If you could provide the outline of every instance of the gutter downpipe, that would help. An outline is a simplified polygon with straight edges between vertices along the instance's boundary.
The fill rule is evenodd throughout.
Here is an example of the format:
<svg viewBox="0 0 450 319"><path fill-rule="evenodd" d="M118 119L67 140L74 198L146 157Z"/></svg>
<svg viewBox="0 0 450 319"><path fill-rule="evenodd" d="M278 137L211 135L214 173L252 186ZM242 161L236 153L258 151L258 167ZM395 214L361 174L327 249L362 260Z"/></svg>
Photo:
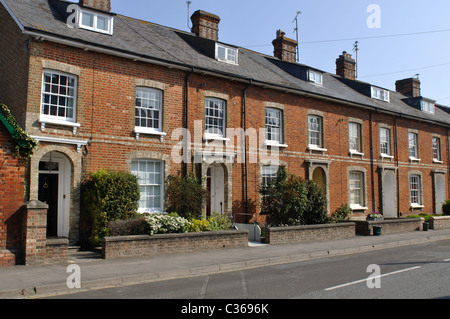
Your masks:
<svg viewBox="0 0 450 319"><path fill-rule="evenodd" d="M399 182L400 184L399 168L399 164L398 137L398 121L397 116L394 120L394 130L395 136L396 156L396 164L397 170L396 168L397 188L397 217L401 219L400 206L400 187Z"/></svg>
<svg viewBox="0 0 450 319"><path fill-rule="evenodd" d="M248 198L248 163L247 154L248 150L247 145L247 132L246 134L247 127L247 123L246 125L247 120L246 107L247 91L253 84L253 79L249 79L249 85L244 88L243 93L243 110L244 142L244 167L245 167L244 171L245 179L244 178L245 186L245 208L246 224L250 223L249 222L249 215L248 209L249 211Z"/></svg>
<svg viewBox="0 0 450 319"><path fill-rule="evenodd" d="M189 80L191 76L194 72L195 68L191 66L191 70L187 75L185 81L185 88L186 92L185 99L185 128L188 132L189 114ZM189 154L185 154L185 158L184 163L182 170L182 173L183 177L187 177L188 165L188 158ZM188 149L188 144L191 142L187 139L187 135L186 138L186 142L185 149L186 153Z"/></svg>
<svg viewBox="0 0 450 319"><path fill-rule="evenodd" d="M373 112L370 112L370 142L371 162L371 172L372 196L372 206L373 210L371 211L375 212L376 211L375 200L375 192L374 169L374 165L373 138ZM376 111L378 111L377 108Z"/></svg>

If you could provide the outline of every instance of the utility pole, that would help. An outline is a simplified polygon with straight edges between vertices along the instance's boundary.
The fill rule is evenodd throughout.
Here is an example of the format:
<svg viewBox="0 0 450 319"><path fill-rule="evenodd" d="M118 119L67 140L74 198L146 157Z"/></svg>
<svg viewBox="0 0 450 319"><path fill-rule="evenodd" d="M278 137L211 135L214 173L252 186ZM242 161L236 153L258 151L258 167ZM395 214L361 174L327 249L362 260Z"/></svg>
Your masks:
<svg viewBox="0 0 450 319"><path fill-rule="evenodd" d="M301 11L297 11L297 14L292 23L296 22L296 26L294 30L294 33L296 33L296 37L297 45L298 43L299 41L299 37L298 20L298 16L302 13ZM297 46L297 62L299 62L299 46L298 44Z"/></svg>

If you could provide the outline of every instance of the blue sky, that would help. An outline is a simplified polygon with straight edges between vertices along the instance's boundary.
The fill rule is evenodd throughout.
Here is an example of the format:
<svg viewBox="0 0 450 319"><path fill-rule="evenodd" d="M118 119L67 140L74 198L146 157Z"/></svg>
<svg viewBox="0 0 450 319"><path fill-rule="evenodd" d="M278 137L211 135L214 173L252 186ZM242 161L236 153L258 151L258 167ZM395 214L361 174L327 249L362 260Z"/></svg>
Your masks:
<svg viewBox="0 0 450 319"><path fill-rule="evenodd" d="M283 29L288 37L296 38L293 21L298 11L303 12L299 17L300 62L335 74L335 60L344 50L354 55L352 51L355 40L359 40L358 65L359 79L395 91L395 80L412 77L419 73L422 84L422 95L437 100L441 104L450 105L450 22L448 18L450 11L450 1L446 0L425 1L421 0L339 0L318 0L314 1L288 0L269 1L263 0L191 0L190 14L199 9L213 13L221 17L219 41L248 48L269 55L273 54L272 42L278 29ZM187 7L186 0L112 0L112 12L187 31ZM368 28L367 21L373 12L366 12L370 4L377 4L380 10L380 28Z"/></svg>

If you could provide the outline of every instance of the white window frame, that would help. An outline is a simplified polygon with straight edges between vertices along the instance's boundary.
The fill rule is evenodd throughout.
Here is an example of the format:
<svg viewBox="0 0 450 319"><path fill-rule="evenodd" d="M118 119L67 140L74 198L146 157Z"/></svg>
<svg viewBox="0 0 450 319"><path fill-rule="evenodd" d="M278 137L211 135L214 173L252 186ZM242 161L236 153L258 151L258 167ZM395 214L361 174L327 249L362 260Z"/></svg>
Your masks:
<svg viewBox="0 0 450 319"><path fill-rule="evenodd" d="M135 120L135 125L136 131L139 131L141 133L155 134L159 134L163 132L162 126L163 124L163 91L158 89L145 87L136 87ZM137 112L148 112L159 112L158 118L149 116L145 117L138 116ZM147 99L149 105L153 101L154 107L144 107L142 102ZM158 126L152 125L148 125L149 120L153 125L156 120L158 122ZM145 120L147 123L146 125L142 125L142 120ZM138 100L140 100L141 105L138 105ZM147 92L148 98L144 96Z"/></svg>
<svg viewBox="0 0 450 319"><path fill-rule="evenodd" d="M238 65L239 59L239 49L228 46L218 43L216 43L215 56L215 58L219 61L228 63L236 65ZM221 58L220 51L224 49L224 56L222 57Z"/></svg>
<svg viewBox="0 0 450 319"><path fill-rule="evenodd" d="M354 122L350 122L349 125L349 148L350 152L355 152L358 154L362 154L362 140L361 136L362 125L359 123ZM356 147L353 146L356 145Z"/></svg>
<svg viewBox="0 0 450 319"><path fill-rule="evenodd" d="M261 177L262 177L261 181L261 185L263 188L268 186L269 182L273 181L277 176L280 166L276 165L265 165L267 166L262 166L261 171Z"/></svg>
<svg viewBox="0 0 450 319"><path fill-rule="evenodd" d="M349 204L351 209L366 209L365 206L365 179L364 172L360 171L350 171L348 176L349 180ZM355 184L359 182L359 185Z"/></svg>
<svg viewBox="0 0 450 319"><path fill-rule="evenodd" d="M410 192L410 201L411 207L422 207L422 202L421 191L422 193L421 186L421 175L412 174L411 173L409 182Z"/></svg>
<svg viewBox="0 0 450 319"><path fill-rule="evenodd" d="M309 148L312 149L323 149L323 118L319 116L315 115L309 115L308 118L308 138ZM316 122L317 123L312 123L311 120L315 120ZM313 125L318 127L314 129Z"/></svg>
<svg viewBox="0 0 450 319"><path fill-rule="evenodd" d="M422 98L421 103L421 108L423 112L425 112L435 114L435 103L434 103L430 101L424 100Z"/></svg>
<svg viewBox="0 0 450 319"><path fill-rule="evenodd" d="M387 156L391 156L391 146L390 129L382 127L381 129L380 127L380 152L383 157L383 155Z"/></svg>
<svg viewBox="0 0 450 319"><path fill-rule="evenodd" d="M75 134L77 129L81 124L76 123L77 111L77 100L78 80L78 76L54 70L44 69L42 75L41 102L40 115L41 129L44 130L46 122L47 123L59 125L72 126ZM46 75L53 79L54 75L58 76L60 82L61 77L65 77L69 80L70 79L74 81L73 90L73 95L67 93L67 90L72 87L66 86L66 94L61 94L61 87L58 83L58 93L52 93L52 83L45 82ZM57 98L57 103L53 105L57 106L56 115L51 115L51 105L52 97ZM60 99L66 99L66 104L68 99L73 99L73 106L69 108L65 105L60 104ZM59 108L65 108L65 116L59 116ZM67 116L66 109L72 109L72 116ZM46 92L46 86L50 84L50 92ZM45 103L47 95L49 98L48 103ZM48 105L48 114L46 114L45 109Z"/></svg>
<svg viewBox="0 0 450 319"><path fill-rule="evenodd" d="M113 34L113 31L114 17L89 10L82 9L79 11L78 24L79 28L80 28L97 32L106 34L111 35ZM107 30L102 29L98 27L98 22L99 18L105 18L107 21ZM93 22L91 27L91 25L89 25L83 24L83 16L85 15L92 15Z"/></svg>
<svg viewBox="0 0 450 319"><path fill-rule="evenodd" d="M133 159L132 162L132 173L139 178L138 179L141 195L138 212L141 213L163 213L164 207L164 183L165 179L164 172L165 174L164 168L165 164L163 161L150 159ZM159 207L154 206L152 207L148 207L148 197L154 197L159 196ZM153 194L146 193L151 189L155 190L159 188L159 195L155 195L155 191ZM156 183L155 179L159 173L160 178L159 183ZM154 174L152 184L149 180L152 173ZM149 171L149 165L153 165L154 171ZM145 172L139 168L145 164ZM159 164L159 171L156 171L156 164Z"/></svg>
<svg viewBox="0 0 450 319"><path fill-rule="evenodd" d="M371 88L371 97L375 99L387 102L390 102L390 91L373 86Z"/></svg>
<svg viewBox="0 0 450 319"><path fill-rule="evenodd" d="M418 141L418 134L413 132L410 132L408 135L409 147L409 152L410 160L417 160L419 159Z"/></svg>
<svg viewBox="0 0 450 319"><path fill-rule="evenodd" d="M283 144L283 111L279 109L267 107L265 110L265 122L266 142L278 144ZM277 119L279 122L279 124L276 123Z"/></svg>
<svg viewBox="0 0 450 319"><path fill-rule="evenodd" d="M434 136L433 138L432 136L432 143L433 161L435 163L443 163L442 159L441 158L441 139L438 137Z"/></svg>
<svg viewBox="0 0 450 319"><path fill-rule="evenodd" d="M308 80L313 83L321 85L323 84L323 76L322 72L317 71L315 70L309 69L308 76Z"/></svg>
<svg viewBox="0 0 450 319"><path fill-rule="evenodd" d="M227 102L221 99L210 97L205 97L205 139L223 139L227 137L225 135L226 131L226 122ZM209 114L207 114L213 112L217 109L220 113L220 106L222 109L222 117ZM214 106L218 106L215 108L211 108L209 103L214 103ZM222 125L218 124L221 120ZM210 124L212 120L213 124ZM214 124L215 121L217 124Z"/></svg>

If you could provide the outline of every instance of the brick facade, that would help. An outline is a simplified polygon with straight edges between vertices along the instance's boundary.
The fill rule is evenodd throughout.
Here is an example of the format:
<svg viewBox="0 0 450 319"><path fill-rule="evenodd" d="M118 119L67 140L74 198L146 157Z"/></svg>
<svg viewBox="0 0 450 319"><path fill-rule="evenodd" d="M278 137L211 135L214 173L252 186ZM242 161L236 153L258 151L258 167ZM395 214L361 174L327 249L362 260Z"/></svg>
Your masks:
<svg viewBox="0 0 450 319"><path fill-rule="evenodd" d="M353 212L353 217L361 217L373 211L383 211L395 204L394 218L422 211L433 213L438 205L434 202L437 177L444 177L444 194L448 199L448 128L450 124L442 124L423 118L401 117L392 112L376 108L362 107L360 102L345 101L335 98L325 98L285 87L253 82L237 74L200 70L181 65L176 61L171 64L156 59L152 62L93 47L83 48L83 43L44 40L40 37L23 35L4 7L0 5L0 17L4 22L0 37L7 48L11 49L7 56L18 55L14 62L19 68L1 62L3 73L0 84L0 97L13 106L13 113L21 119L27 132L39 139L41 145L30 162L30 175L26 182L29 199L38 200L39 162L59 155L67 163L65 174L71 189L60 199L67 199L68 236L72 244L79 240L80 198L79 184L83 177L102 168L131 171L133 159L151 159L164 162L165 177L179 173L184 166L174 161L172 151L181 141L177 130L185 127L188 109L188 129L191 135L192 156L196 155L194 137L196 121L202 121L200 128L204 130L206 98L217 98L226 102L226 128L244 128L258 130L265 127L265 108L273 108L282 111L282 145L279 161L292 173L311 180L318 171L323 172L330 213L349 200L349 176L352 171L362 172L362 206ZM260 153L264 141L258 140L257 146L247 144L247 167L243 160L243 148L232 148L234 163L220 163L224 176L224 193L223 212L232 216L236 222L264 222L264 217L259 215L260 188L262 167L270 163L260 156L255 163L250 160L255 152ZM77 80L76 123L64 124L41 122L42 82L45 69L73 76ZM135 126L136 90L139 86L162 91L162 134L136 133ZM316 150L309 148L308 131L308 115L318 115L322 120L323 150ZM359 153L349 152L349 123L358 123L361 128L361 149ZM421 205L412 208L410 202L410 175L421 177ZM391 157L381 156L379 128L389 128ZM418 134L419 161L410 161L408 138L410 131ZM270 64L271 69L280 63L286 68L294 67L288 61L295 59L295 42L291 41L290 58L281 56ZM440 137L440 162L433 161L432 137ZM339 73L353 83L353 64L349 62ZM196 41L210 45L216 38L216 33L207 35L198 34ZM200 166L200 175L206 180L209 164L206 156ZM388 180L394 183L389 193L396 193L386 205L387 192L383 185ZM202 149L206 149L210 143L203 139L199 142ZM5 89L6 82L17 83L16 87ZM220 18L210 14L214 23L218 25ZM335 82L334 75L325 75ZM345 55L344 57L351 62L351 56ZM187 169L192 170L194 165L189 164ZM284 72L280 66L276 72Z"/></svg>

